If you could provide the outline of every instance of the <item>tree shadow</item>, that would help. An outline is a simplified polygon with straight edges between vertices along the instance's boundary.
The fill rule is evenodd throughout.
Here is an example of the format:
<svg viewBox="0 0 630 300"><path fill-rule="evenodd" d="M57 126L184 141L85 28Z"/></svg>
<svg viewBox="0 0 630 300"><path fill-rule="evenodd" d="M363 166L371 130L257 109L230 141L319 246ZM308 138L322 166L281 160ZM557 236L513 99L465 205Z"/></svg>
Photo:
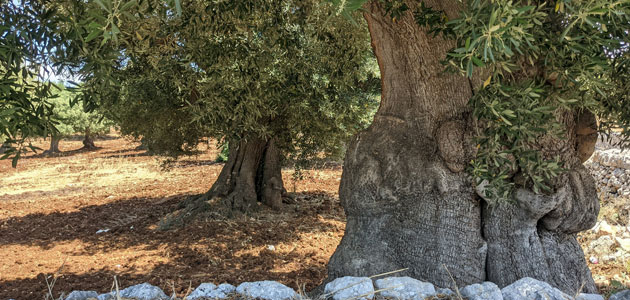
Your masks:
<svg viewBox="0 0 630 300"><path fill-rule="evenodd" d="M215 160L205 159L207 160L199 159L180 159L176 161L175 161L172 166L174 168L185 168L199 166L204 166L221 165L225 163L223 162L219 162Z"/></svg>
<svg viewBox="0 0 630 300"><path fill-rule="evenodd" d="M49 153L45 151L40 152L32 155L24 156L19 159L24 160L35 159L46 158L69 157L79 154L93 152L103 149L102 147L98 147L92 148L81 148L73 150L61 151L62 152Z"/></svg>
<svg viewBox="0 0 630 300"><path fill-rule="evenodd" d="M56 212L48 214L34 214L6 219L0 222L0 246L22 245L38 247L44 250L66 243L79 243L83 246L63 254L69 257L112 253L116 251L156 251L168 257L168 262L156 264L148 271L126 267L119 273L114 269L95 269L85 274L71 274L62 271L62 277L57 280L56 290L69 292L74 289L103 291L111 286L113 275L117 273L121 280L128 280L123 287L147 281L164 289L170 290L169 282L173 281L178 293L184 293L191 281L193 289L202 282L227 283L237 284L244 281L277 280L296 289L304 283L309 290L321 283L325 276L325 267L329 254L322 256L319 243L316 239L334 232L344 232L337 221L344 216L335 198L324 193L301 193L297 204L286 205L281 212L266 209L254 214L234 219L204 219L195 221L185 227L166 231L157 231L156 224L165 216L176 209L179 202L190 196L185 194L166 198L131 198L100 205L85 206L71 212ZM35 277L9 281L0 277L0 298L27 299L34 295L41 297L46 288L43 273ZM269 250L269 245L283 245L281 249ZM303 247L306 239L313 246ZM101 233L96 232L105 229L109 231Z"/></svg>

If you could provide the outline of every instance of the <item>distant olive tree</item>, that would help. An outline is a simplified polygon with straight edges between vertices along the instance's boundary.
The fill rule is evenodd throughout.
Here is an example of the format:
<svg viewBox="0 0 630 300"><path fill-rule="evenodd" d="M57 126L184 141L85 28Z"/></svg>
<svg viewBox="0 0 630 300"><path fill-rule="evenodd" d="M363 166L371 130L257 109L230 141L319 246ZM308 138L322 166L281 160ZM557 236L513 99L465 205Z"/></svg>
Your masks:
<svg viewBox="0 0 630 300"><path fill-rule="evenodd" d="M96 135L100 135L109 132L114 123L100 114L96 111L86 112L81 103L72 103L76 96L76 92L67 88L60 84L57 84L57 88L50 100L50 102L53 106L52 116L55 123L55 129L51 132L50 137L51 142L50 147L46 152L49 153L55 153L60 152L59 147L60 140L74 134L79 134L83 135L83 149L92 150L97 148L93 140Z"/></svg>

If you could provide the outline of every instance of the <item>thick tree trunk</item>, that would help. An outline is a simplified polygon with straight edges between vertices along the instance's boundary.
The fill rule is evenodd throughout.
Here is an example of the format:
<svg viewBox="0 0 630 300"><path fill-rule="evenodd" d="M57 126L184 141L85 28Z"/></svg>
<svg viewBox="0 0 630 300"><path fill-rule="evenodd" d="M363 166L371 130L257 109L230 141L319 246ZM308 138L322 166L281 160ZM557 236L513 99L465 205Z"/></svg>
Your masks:
<svg viewBox="0 0 630 300"><path fill-rule="evenodd" d="M51 154L60 153L59 146L60 138L56 136L51 136L50 141L50 146L48 150L44 151L44 154Z"/></svg>
<svg viewBox="0 0 630 300"><path fill-rule="evenodd" d="M281 155L280 151L276 145L274 138L267 143L262 165L259 166L257 174L257 193L259 201L266 205L275 209L280 209L282 205L282 197L285 192L283 184L281 169Z"/></svg>
<svg viewBox="0 0 630 300"><path fill-rule="evenodd" d="M97 149L96 145L95 145L91 135L91 133L89 129L86 129L86 130L83 142L82 142L84 146L83 147L82 149L90 150L94 150Z"/></svg>
<svg viewBox="0 0 630 300"><path fill-rule="evenodd" d="M281 153L275 143L274 139L266 140L254 138L237 142L230 142L228 160L223 167L217 179L209 191L200 197L186 200L179 206L182 210L169 217L162 222L162 227L164 228L185 223L191 219L197 214L211 210L230 217L237 213L248 213L258 210L258 201L275 209L280 209L282 204L282 196L285 190L283 184L281 170Z"/></svg>
<svg viewBox="0 0 630 300"><path fill-rule="evenodd" d="M578 162L564 179L565 186L552 196L555 202L546 202L526 190L519 191L518 204L489 208L476 192L472 181L464 169L474 156L475 148L472 142L474 124L467 104L477 80L469 80L460 75L444 73L440 61L454 44L439 37L434 37L415 24L410 13L394 22L386 15L379 1L371 1L365 14L382 75L382 103L370 128L356 136L348 148L340 189L340 198L347 216L346 233L328 265L330 279L348 275L365 276L405 268L409 268L403 274L445 287L454 285L450 273L459 287L488 279L504 286L521 277L529 276L546 281L568 292L574 292L583 285L585 291L594 291L594 286L580 248L575 239L575 233L591 225L598 208L592 180ZM458 1L423 1L429 6L445 11L450 18L457 17ZM574 146L566 155L573 155L577 146L572 139L565 144ZM413 12L418 2L407 2Z"/></svg>

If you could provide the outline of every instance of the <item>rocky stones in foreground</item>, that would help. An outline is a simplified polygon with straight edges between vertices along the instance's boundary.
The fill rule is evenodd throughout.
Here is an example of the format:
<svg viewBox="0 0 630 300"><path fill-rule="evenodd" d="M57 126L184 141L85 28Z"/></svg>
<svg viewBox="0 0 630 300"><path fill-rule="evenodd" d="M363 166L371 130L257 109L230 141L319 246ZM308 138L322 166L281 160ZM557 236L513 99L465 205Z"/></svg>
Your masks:
<svg viewBox="0 0 630 300"><path fill-rule="evenodd" d="M227 298L236 291L236 287L227 283L221 284L217 286L211 283L203 283L198 287L189 295L188 295L187 299L192 300L208 298L215 299L223 299Z"/></svg>
<svg viewBox="0 0 630 300"><path fill-rule="evenodd" d="M150 284L146 283L135 285L119 291L119 295L121 298L125 298L141 300L165 300L170 299L161 289ZM118 300L116 292L113 292L105 294L100 295L96 298L99 300ZM73 299L76 300L82 300L80 299Z"/></svg>
<svg viewBox="0 0 630 300"><path fill-rule="evenodd" d="M430 283L424 282L408 277L389 277L387 278L375 280L375 286L377 290L381 290L380 295L384 297L399 299L407 299L420 298L420 299L435 295L437 294L434 286Z"/></svg>
<svg viewBox="0 0 630 300"><path fill-rule="evenodd" d="M481 284L474 284L467 286L461 290L461 295L471 300L485 300L502 299L502 292L497 285L491 282L485 282Z"/></svg>
<svg viewBox="0 0 630 300"><path fill-rule="evenodd" d="M537 300L541 299L550 300L605 300L601 295L591 294L568 295L546 283L532 278L523 278L502 289L495 284L490 282L469 285L458 290L462 298L450 289L437 288L430 283L424 282L408 277L390 277L374 280L367 277L355 277L347 276L330 281L325 287L325 294L316 299L351 300L381 299L414 300L464 299L471 300ZM255 299L278 300L303 299L303 296L286 286L274 281L244 282L237 287L227 284L215 285L211 283L203 283L185 298L190 300L217 299L251 300ZM177 299L169 297L160 289L147 283L144 283L120 290L121 299L152 300ZM73 291L64 300L104 300L117 299L115 293L110 293L98 295L92 291ZM609 300L630 300L630 289L610 296Z"/></svg>
<svg viewBox="0 0 630 300"><path fill-rule="evenodd" d="M298 298L298 294L292 289L284 285L274 281L260 281L256 282L248 282L240 284L236 289L236 293L249 299L279 300L285 300L294 299Z"/></svg>

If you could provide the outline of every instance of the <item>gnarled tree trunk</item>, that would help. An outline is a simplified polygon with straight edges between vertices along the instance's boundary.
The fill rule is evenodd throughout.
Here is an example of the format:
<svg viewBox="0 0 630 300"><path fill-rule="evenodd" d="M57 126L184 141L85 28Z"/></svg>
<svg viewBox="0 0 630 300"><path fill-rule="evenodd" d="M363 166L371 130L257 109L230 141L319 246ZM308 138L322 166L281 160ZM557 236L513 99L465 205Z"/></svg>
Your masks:
<svg viewBox="0 0 630 300"><path fill-rule="evenodd" d="M586 291L594 291L595 287L574 234L592 225L598 206L592 181L579 162L570 164L573 169L559 181L557 194L549 196L536 196L524 188L517 193L518 205L506 205L490 208L476 192L472 181L465 168L474 155L475 149L472 140L474 124L468 103L477 82L456 74L444 73L440 62L455 43L432 35L416 25L410 13L395 22L385 13L380 1L370 1L365 13L382 76L382 103L370 128L356 136L348 148L340 189L340 198L347 216L345 235L329 263L329 280L345 275L366 276L404 268L409 268L403 274L448 288L454 284L449 272L459 286L488 280L504 286L519 278L528 276L546 281L568 292L574 292L581 287ZM450 19L457 16L459 1L423 1L429 6L445 11ZM577 139L570 139L564 144L567 157L576 155ZM408 1L411 11L420 3ZM576 124L564 122L569 128Z"/></svg>
<svg viewBox="0 0 630 300"><path fill-rule="evenodd" d="M199 213L211 210L230 216L236 213L246 213L258 210L259 202L278 210L282 204L282 196L285 192L281 171L281 152L277 147L274 139L266 140L255 138L251 138L235 142L230 142L228 159L210 190L199 198L192 198L184 201L180 207L182 210L166 218L162 223L163 228L185 223Z"/></svg>
<svg viewBox="0 0 630 300"><path fill-rule="evenodd" d="M90 129L88 127L85 132L84 139L82 142L84 146L83 145L82 149L89 150L93 150L97 149L96 145L94 143L93 139L91 135Z"/></svg>

